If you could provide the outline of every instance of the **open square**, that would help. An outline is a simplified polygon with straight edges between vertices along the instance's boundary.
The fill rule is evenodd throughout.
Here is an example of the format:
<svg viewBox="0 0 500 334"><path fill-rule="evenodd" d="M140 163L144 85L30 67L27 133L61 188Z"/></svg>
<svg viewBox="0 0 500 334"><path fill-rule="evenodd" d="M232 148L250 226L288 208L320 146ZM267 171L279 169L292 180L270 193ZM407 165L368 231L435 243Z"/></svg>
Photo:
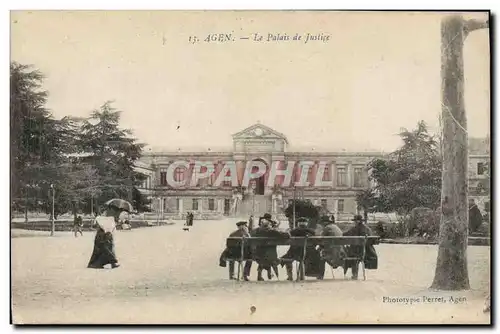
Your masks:
<svg viewBox="0 0 500 334"><path fill-rule="evenodd" d="M418 245L393 245L383 244L376 246L379 257L379 270L367 270L367 281L344 280L342 269L335 270L335 280L328 266L323 281L309 279L301 283L285 281L285 270L280 268L280 281L256 282L256 265L252 266L251 282L229 281L227 268L218 267L218 260L227 236L234 228L234 218L218 221L198 221L189 231L183 231L181 224L116 232L116 248L121 267L114 269L86 269L92 251L94 232L84 232L84 236L76 238L69 232L57 232L55 237L48 237L48 232L22 232L24 236L19 237L19 231L12 230L12 279L13 315L15 323L167 324L180 323L325 323L329 324L350 323L490 323L490 313L483 313L484 300L489 290L490 248L482 246L468 246L468 259L471 290L454 292L432 291L428 289L433 279L438 246ZM403 298L421 301L405 304ZM278 251L283 255L287 246ZM251 306L256 309L252 315Z"/></svg>

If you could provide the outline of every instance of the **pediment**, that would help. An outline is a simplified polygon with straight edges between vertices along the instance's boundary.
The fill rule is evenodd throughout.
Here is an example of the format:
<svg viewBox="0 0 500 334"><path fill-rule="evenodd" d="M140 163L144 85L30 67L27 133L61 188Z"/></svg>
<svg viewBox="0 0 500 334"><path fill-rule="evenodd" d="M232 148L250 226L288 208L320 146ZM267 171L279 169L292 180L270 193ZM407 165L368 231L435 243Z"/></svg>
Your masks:
<svg viewBox="0 0 500 334"><path fill-rule="evenodd" d="M233 139L281 139L288 143L286 136L269 127L259 123L257 123L233 135Z"/></svg>

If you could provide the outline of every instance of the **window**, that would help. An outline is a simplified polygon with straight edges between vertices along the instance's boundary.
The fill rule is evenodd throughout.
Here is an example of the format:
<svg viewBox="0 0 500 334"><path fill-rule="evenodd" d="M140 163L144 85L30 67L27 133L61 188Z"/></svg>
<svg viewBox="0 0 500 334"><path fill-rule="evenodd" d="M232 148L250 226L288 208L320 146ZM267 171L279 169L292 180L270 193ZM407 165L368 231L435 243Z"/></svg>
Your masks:
<svg viewBox="0 0 500 334"><path fill-rule="evenodd" d="M311 183L312 185L314 181L313 171L314 165L313 166L309 166L307 178L307 182Z"/></svg>
<svg viewBox="0 0 500 334"><path fill-rule="evenodd" d="M300 178L301 172L300 164L298 163L296 164L295 164L293 173L294 177L294 182L299 182Z"/></svg>
<svg viewBox="0 0 500 334"><path fill-rule="evenodd" d="M179 167L175 169L174 176L174 181L179 182L183 181L184 180L186 168L182 167Z"/></svg>
<svg viewBox="0 0 500 334"><path fill-rule="evenodd" d="M167 211L167 198L163 198L162 203L163 201L163 210L164 212Z"/></svg>
<svg viewBox="0 0 500 334"><path fill-rule="evenodd" d="M224 214L229 214L231 205L231 200L229 199L224 199Z"/></svg>
<svg viewBox="0 0 500 334"><path fill-rule="evenodd" d="M327 207L327 199L321 199L321 207L326 209Z"/></svg>
<svg viewBox="0 0 500 334"><path fill-rule="evenodd" d="M362 187L364 186L363 177L363 168L354 168L354 187Z"/></svg>
<svg viewBox="0 0 500 334"><path fill-rule="evenodd" d="M198 210L198 199L193 199L192 202L192 210Z"/></svg>
<svg viewBox="0 0 500 334"><path fill-rule="evenodd" d="M210 175L209 180L209 185L212 186L213 186L216 180L218 170L219 166L220 165L215 165L215 167L214 172Z"/></svg>
<svg viewBox="0 0 500 334"><path fill-rule="evenodd" d="M222 184L223 187L231 187L231 181L223 181ZM227 176L231 176L231 170L229 169L227 169L225 174L226 178Z"/></svg>
<svg viewBox="0 0 500 334"><path fill-rule="evenodd" d="M178 197L176 200L176 210L179 211L180 209L180 200Z"/></svg>
<svg viewBox="0 0 500 334"><path fill-rule="evenodd" d="M345 167L338 167L337 170L337 185L340 186L347 186L347 171Z"/></svg>
<svg viewBox="0 0 500 334"><path fill-rule="evenodd" d="M215 209L215 203L214 199L208 199L208 208L210 211L214 211Z"/></svg>
<svg viewBox="0 0 500 334"><path fill-rule="evenodd" d="M343 199L339 199L338 201L337 208L337 212L342 213L344 212L344 201Z"/></svg>
<svg viewBox="0 0 500 334"><path fill-rule="evenodd" d="M168 172L162 171L160 173L160 182L161 186L167 186L167 173Z"/></svg>
<svg viewBox="0 0 500 334"><path fill-rule="evenodd" d="M207 186L209 183L209 177L204 177L198 181L198 186L203 187ZM206 173L208 170L209 169L205 166L201 166L200 171L200 173Z"/></svg>
<svg viewBox="0 0 500 334"><path fill-rule="evenodd" d="M326 163L323 176L322 180L325 181L331 181L331 177L330 172L331 174L330 166L331 165L327 164Z"/></svg>
<svg viewBox="0 0 500 334"><path fill-rule="evenodd" d="M486 171L486 167L484 162L480 162L478 163L477 164L477 175L484 175Z"/></svg>

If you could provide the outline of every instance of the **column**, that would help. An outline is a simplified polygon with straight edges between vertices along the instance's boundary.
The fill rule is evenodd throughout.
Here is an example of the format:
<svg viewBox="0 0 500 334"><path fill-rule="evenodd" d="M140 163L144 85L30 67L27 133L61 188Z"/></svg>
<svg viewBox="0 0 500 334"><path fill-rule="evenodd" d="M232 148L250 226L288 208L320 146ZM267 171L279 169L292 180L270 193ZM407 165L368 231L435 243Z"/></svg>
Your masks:
<svg viewBox="0 0 500 334"><path fill-rule="evenodd" d="M203 203L205 199L206 198L202 197L198 199L198 209L199 213L202 213L203 211Z"/></svg>
<svg viewBox="0 0 500 334"><path fill-rule="evenodd" d="M182 214L183 212L183 198L179 198L179 214Z"/></svg>
<svg viewBox="0 0 500 334"><path fill-rule="evenodd" d="M224 213L224 199L222 198L217 199L218 202L217 207L217 211L222 214Z"/></svg>
<svg viewBox="0 0 500 334"><path fill-rule="evenodd" d="M164 216L164 203L165 199L164 197L160 197L159 200L160 212L160 216L162 220Z"/></svg>
<svg viewBox="0 0 500 334"><path fill-rule="evenodd" d="M347 186L348 188L352 188L353 186L352 182L353 176L352 177L353 172L352 163L353 162L349 161L347 167Z"/></svg>
<svg viewBox="0 0 500 334"><path fill-rule="evenodd" d="M272 214L276 214L277 210L277 204L275 196L273 194L272 199Z"/></svg>
<svg viewBox="0 0 500 334"><path fill-rule="evenodd" d="M331 178L333 186L335 189L337 186L337 169L336 162L332 160L330 169L331 171Z"/></svg>
<svg viewBox="0 0 500 334"><path fill-rule="evenodd" d="M334 213L335 221L337 222L339 217L338 214L338 199L334 199L333 201L334 209Z"/></svg>
<svg viewBox="0 0 500 334"><path fill-rule="evenodd" d="M318 168L318 161L314 161L314 164L310 167L312 170L311 175L311 179L307 181L309 181L309 187L313 187L315 185Z"/></svg>

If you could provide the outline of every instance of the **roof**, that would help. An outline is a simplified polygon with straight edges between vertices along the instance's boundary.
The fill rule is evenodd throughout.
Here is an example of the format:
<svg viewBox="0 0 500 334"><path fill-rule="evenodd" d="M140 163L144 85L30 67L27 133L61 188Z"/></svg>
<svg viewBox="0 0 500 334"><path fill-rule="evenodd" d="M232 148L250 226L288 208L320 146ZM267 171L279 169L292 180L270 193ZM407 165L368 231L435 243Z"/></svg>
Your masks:
<svg viewBox="0 0 500 334"><path fill-rule="evenodd" d="M472 155L489 155L490 153L490 138L491 137L487 136L484 138L479 138L469 137L468 141L469 149L469 154Z"/></svg>
<svg viewBox="0 0 500 334"><path fill-rule="evenodd" d="M256 123L232 135L233 139L236 137L246 137L247 134L250 134L251 131L258 128L262 129L279 138L282 139L288 144L288 140L286 136L282 133L278 132L270 127L260 123Z"/></svg>

